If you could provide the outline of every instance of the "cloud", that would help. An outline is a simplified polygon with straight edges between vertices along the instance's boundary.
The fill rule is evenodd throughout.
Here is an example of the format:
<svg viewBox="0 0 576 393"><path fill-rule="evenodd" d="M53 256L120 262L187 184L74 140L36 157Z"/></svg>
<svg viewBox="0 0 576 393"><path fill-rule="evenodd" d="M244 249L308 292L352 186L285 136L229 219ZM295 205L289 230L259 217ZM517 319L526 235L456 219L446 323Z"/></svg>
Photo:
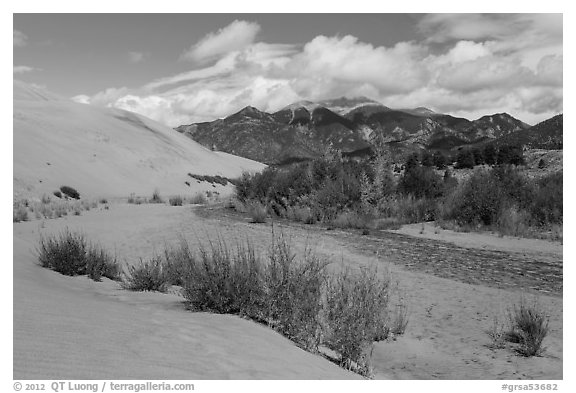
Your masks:
<svg viewBox="0 0 576 393"><path fill-rule="evenodd" d="M149 53L139 52L129 52L128 54L129 60L133 63L138 63L142 62L148 58L149 57Z"/></svg>
<svg viewBox="0 0 576 393"><path fill-rule="evenodd" d="M479 40L483 41L488 40L501 39L510 36L517 28L514 23L510 23L510 18L504 15L492 14L428 14L420 20L418 27L428 42L442 43L451 41L470 40L475 41Z"/></svg>
<svg viewBox="0 0 576 393"><path fill-rule="evenodd" d="M17 30L13 30L13 46L16 47L21 47L26 45L27 43L28 37L23 33Z"/></svg>
<svg viewBox="0 0 576 393"><path fill-rule="evenodd" d="M260 29L260 24L240 20L236 20L229 25L219 30L215 33L210 33L182 54L182 58L196 62L202 63L232 51L240 50L253 43Z"/></svg>
<svg viewBox="0 0 576 393"><path fill-rule="evenodd" d="M72 100L78 103L86 104L90 104L90 96L86 95L78 95L70 98L72 99Z"/></svg>
<svg viewBox="0 0 576 393"><path fill-rule="evenodd" d="M13 74L19 74L31 72L36 71L40 71L41 69L33 67L22 65L18 66L13 66Z"/></svg>
<svg viewBox="0 0 576 393"><path fill-rule="evenodd" d="M259 26L248 22L238 21L205 37L189 50L190 59L202 63L213 60L202 67L156 79L137 89L110 88L89 98L91 104L119 107L141 113L172 126L224 117L248 105L272 112L301 99L317 100L342 96L369 96L392 108L426 106L442 112L468 117L506 111L525 121L533 122L562 111L563 56L561 22L557 16L519 15L466 15L462 16L444 15L425 16L419 26L425 34L420 41L400 42L392 46L376 46L352 36L318 36L303 44L285 44L254 42Z"/></svg>

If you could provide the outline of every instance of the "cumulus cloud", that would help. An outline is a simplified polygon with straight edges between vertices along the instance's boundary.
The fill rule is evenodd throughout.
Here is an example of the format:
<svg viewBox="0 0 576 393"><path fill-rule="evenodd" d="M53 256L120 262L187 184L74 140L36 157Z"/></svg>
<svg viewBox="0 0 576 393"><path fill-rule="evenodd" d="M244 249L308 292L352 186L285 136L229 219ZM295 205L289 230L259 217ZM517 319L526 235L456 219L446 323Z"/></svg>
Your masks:
<svg viewBox="0 0 576 393"><path fill-rule="evenodd" d="M205 66L154 80L138 89L116 88L108 89L89 98L91 104L119 107L141 113L172 126L224 117L250 104L266 111L275 111L294 101L305 99L317 100L342 96L368 96L394 108L425 106L439 111L467 117L479 117L485 114L506 111L527 122L533 122L562 111L562 50L561 17L532 15L434 15L424 17L419 25L423 35L420 41L400 42L392 46L376 46L352 36L318 36L303 44L279 44L254 41L260 27L254 23L239 21L205 37L187 51L186 57Z"/></svg>
<svg viewBox="0 0 576 393"><path fill-rule="evenodd" d="M86 104L90 104L90 96L81 94L83 95L78 95L70 98L72 99L72 100L78 103Z"/></svg>
<svg viewBox="0 0 576 393"><path fill-rule="evenodd" d="M17 30L13 30L13 46L16 47L21 47L26 45L28 38L25 34Z"/></svg>
<svg viewBox="0 0 576 393"><path fill-rule="evenodd" d="M260 29L259 24L240 20L236 20L229 25L215 32L207 35L194 45L182 54L182 58L198 62L204 62L232 51L240 50L253 43Z"/></svg>

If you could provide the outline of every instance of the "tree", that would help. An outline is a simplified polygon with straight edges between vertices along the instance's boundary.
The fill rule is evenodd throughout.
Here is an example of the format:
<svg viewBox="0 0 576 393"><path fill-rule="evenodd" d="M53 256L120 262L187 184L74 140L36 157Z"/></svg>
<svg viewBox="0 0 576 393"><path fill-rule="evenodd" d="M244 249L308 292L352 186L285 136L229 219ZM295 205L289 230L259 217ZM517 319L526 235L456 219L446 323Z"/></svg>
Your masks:
<svg viewBox="0 0 576 393"><path fill-rule="evenodd" d="M521 146L509 145L505 145L500 147L498 151L497 158L497 163L500 165L504 164L521 165L525 163L523 155L523 150Z"/></svg>
<svg viewBox="0 0 576 393"><path fill-rule="evenodd" d="M475 165L481 165L485 163L485 161L483 153L479 148L473 148L472 151L474 158Z"/></svg>
<svg viewBox="0 0 576 393"><path fill-rule="evenodd" d="M425 150L424 150L421 155L421 162L422 166L428 167L432 167L434 164L433 156L432 155L429 151Z"/></svg>
<svg viewBox="0 0 576 393"><path fill-rule="evenodd" d="M497 157L497 153L495 148L493 144L488 144L484 147L483 151L483 155L485 164L489 165L493 165L496 164Z"/></svg>
<svg viewBox="0 0 576 393"><path fill-rule="evenodd" d="M409 171L414 168L418 166L419 166L419 158L417 153L412 153L408 158L405 164L405 171Z"/></svg>
<svg viewBox="0 0 576 393"><path fill-rule="evenodd" d="M544 169L546 165L546 164L543 158L542 157L539 161L538 166L539 169Z"/></svg>
<svg viewBox="0 0 576 393"><path fill-rule="evenodd" d="M469 168L473 168L475 164L474 156L471 150L467 149L462 149L458 154L455 167L456 169Z"/></svg>
<svg viewBox="0 0 576 393"><path fill-rule="evenodd" d="M443 192L443 184L442 179L439 175L438 176L432 168L418 166L404 172L398 183L398 190L404 194L410 194L418 198L426 197L427 198L435 198L441 196Z"/></svg>
<svg viewBox="0 0 576 393"><path fill-rule="evenodd" d="M434 153L433 158L433 162L434 166L438 169L443 169L445 168L447 163L447 159L445 155L441 152L438 151Z"/></svg>

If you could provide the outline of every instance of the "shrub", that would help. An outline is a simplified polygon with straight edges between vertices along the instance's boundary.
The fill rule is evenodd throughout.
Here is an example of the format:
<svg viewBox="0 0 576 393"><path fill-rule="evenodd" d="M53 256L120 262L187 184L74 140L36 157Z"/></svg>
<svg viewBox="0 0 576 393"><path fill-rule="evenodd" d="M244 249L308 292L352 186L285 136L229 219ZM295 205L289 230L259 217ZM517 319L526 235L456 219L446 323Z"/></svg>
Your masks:
<svg viewBox="0 0 576 393"><path fill-rule="evenodd" d="M509 317L511 325L511 329L508 334L509 340L516 341L520 344L518 351L522 356L539 356L543 350L542 345L544 339L548 333L549 329L549 318L535 301L529 305L523 298L518 305L515 304L509 312Z"/></svg>
<svg viewBox="0 0 576 393"><path fill-rule="evenodd" d="M496 224L499 232L504 235L517 236L525 235L528 231L529 225L529 213L513 205L503 207L499 213Z"/></svg>
<svg viewBox="0 0 576 393"><path fill-rule="evenodd" d="M99 201L100 204L107 204L108 202L109 201L105 198L100 198Z"/></svg>
<svg viewBox="0 0 576 393"><path fill-rule="evenodd" d="M475 164L476 163L474 154L472 150L468 149L462 149L458 154L456 159L456 163L454 167L456 169L471 168L469 169L474 168Z"/></svg>
<svg viewBox="0 0 576 393"><path fill-rule="evenodd" d="M522 146L510 145L502 145L498 150L496 160L499 165L505 164L520 165L526 164L523 155L523 150Z"/></svg>
<svg viewBox="0 0 576 393"><path fill-rule="evenodd" d="M327 286L325 316L326 328L325 344L340 354L340 365L348 369L355 369L362 374L366 375L370 374L369 361L369 352L375 339L386 335L390 328L386 325L389 288L389 281L378 279L375 268L371 270L363 268L358 275L352 274L350 270L346 269L328 280Z"/></svg>
<svg viewBox="0 0 576 393"><path fill-rule="evenodd" d="M198 193L197 193L191 198L190 203L195 204L205 204L207 203L207 199L205 194L200 192Z"/></svg>
<svg viewBox="0 0 576 393"><path fill-rule="evenodd" d="M71 198L76 199L80 199L80 195L78 191L71 187L67 186L61 186L60 189L61 193Z"/></svg>
<svg viewBox="0 0 576 393"><path fill-rule="evenodd" d="M366 214L361 214L357 212L351 212L347 211L341 213L333 220L330 223L333 227L342 228L367 229L370 225L372 220L370 216Z"/></svg>
<svg viewBox="0 0 576 393"><path fill-rule="evenodd" d="M479 224L490 225L496 222L504 200L503 192L495 178L485 171L477 171L465 182L457 187L455 191L444 201L443 212L444 218L455 219L459 225L474 224Z"/></svg>
<svg viewBox="0 0 576 393"><path fill-rule="evenodd" d="M273 241L266 258L261 258L251 243L247 242L230 249L222 239L209 243L208 247L200 246L198 252L192 252L186 242L182 241L179 246L166 248L164 265L158 259L151 265L140 269L144 278L136 280L139 288L149 288L150 277L163 277L158 281L182 286L182 293L192 310L238 314L266 323L307 350L317 351L319 345L324 344L339 353L341 365L368 376L367 351L374 341L387 338L392 326L400 335L406 327L406 313L400 313L400 317L389 324L387 310L389 282L377 278L374 270L363 269L360 275L351 275L348 270L331 278L326 271L327 262L322 261L308 249L302 257L298 258L285 237L273 235Z"/></svg>
<svg viewBox="0 0 576 393"><path fill-rule="evenodd" d="M529 209L535 225L543 226L563 223L563 172L557 172L541 178L537 183L532 199L531 198Z"/></svg>
<svg viewBox="0 0 576 393"><path fill-rule="evenodd" d="M113 280L119 280L120 269L115 257L112 256L102 248L95 246L91 246L86 253L86 273L88 277L96 281L101 281L102 276Z"/></svg>
<svg viewBox="0 0 576 393"><path fill-rule="evenodd" d="M232 198L230 201L230 207L240 213L245 213L248 211L245 203L242 202L236 198Z"/></svg>
<svg viewBox="0 0 576 393"><path fill-rule="evenodd" d="M169 204L172 206L182 206L183 202L183 198L180 196L174 196L169 198Z"/></svg>
<svg viewBox="0 0 576 393"><path fill-rule="evenodd" d="M538 168L540 169L544 169L546 167L546 163L544 159L542 158L541 158L538 163Z"/></svg>
<svg viewBox="0 0 576 393"><path fill-rule="evenodd" d="M401 194L396 196L391 196L380 201L378 208L379 213L385 218L394 218L397 223L407 224L410 223L416 223L424 221L431 221L436 219L438 214L438 204L435 199L421 198L417 198L412 195L402 196Z"/></svg>
<svg viewBox="0 0 576 393"><path fill-rule="evenodd" d="M59 198L62 198L62 193L59 191L54 191L53 194L54 195Z"/></svg>
<svg viewBox="0 0 576 393"><path fill-rule="evenodd" d="M297 206L293 207L289 207L287 215L290 219L307 224L314 224L316 221L314 216L310 207L304 206Z"/></svg>
<svg viewBox="0 0 576 393"><path fill-rule="evenodd" d="M262 268L259 258L256 254L252 245L248 243L244 246L238 245L234 253L230 251L224 241L220 240L215 243L210 243L209 247L201 246L198 255L194 255L189 249L186 243L182 243L178 249L169 253L171 260L169 264L174 271L179 270L183 275L182 284L184 297L189 301L192 309L222 313L235 313L252 317L260 320L264 319L262 303L263 298Z"/></svg>
<svg viewBox="0 0 576 393"><path fill-rule="evenodd" d="M309 250L306 251L303 259L298 261L285 237L281 236L274 239L268 255L269 263L266 268L265 272L266 294L265 298L268 320L275 328L304 348L313 351L317 350L321 337L320 312L323 306L322 301L323 286L325 281L325 269L326 265Z"/></svg>
<svg viewBox="0 0 576 393"><path fill-rule="evenodd" d="M128 267L128 272L124 274L123 283L124 288L134 291L155 291L164 292L167 290L168 282L168 276L165 271L162 258L160 257L155 257L147 261L140 259L140 263L135 266L133 265Z"/></svg>
<svg viewBox="0 0 576 393"><path fill-rule="evenodd" d="M320 219L321 221L326 222L333 220L346 206L348 201L346 196L342 190L342 188L338 181L327 179L322 186L311 194L311 200L314 212Z"/></svg>
<svg viewBox="0 0 576 393"><path fill-rule="evenodd" d="M87 265L86 261L87 243L83 234L77 233L72 233L67 229L58 236L50 236L46 238L42 237L40 242L39 259L41 266L51 269L65 275L73 276L86 274Z"/></svg>
<svg viewBox="0 0 576 393"><path fill-rule="evenodd" d="M267 214L267 210L265 206L258 202L252 202L247 205L248 214L250 215L252 224L253 223L264 223L266 222Z"/></svg>
<svg viewBox="0 0 576 393"><path fill-rule="evenodd" d="M436 198L442 196L444 191L442 178L431 168L417 166L405 171L405 172L398 182L398 188L399 192L405 195L412 195L418 198Z"/></svg>
<svg viewBox="0 0 576 393"><path fill-rule="evenodd" d="M14 223L24 221L29 221L28 210L26 207L22 206L18 206L13 208L13 221Z"/></svg>
<svg viewBox="0 0 576 393"><path fill-rule="evenodd" d="M160 195L159 190L155 189L153 193L152 198L148 201L151 203L162 203L164 202Z"/></svg>
<svg viewBox="0 0 576 393"><path fill-rule="evenodd" d="M395 312L391 321L390 332L394 335L403 335L407 327L409 320L408 315L408 311L406 305L402 304L397 304Z"/></svg>
<svg viewBox="0 0 576 393"><path fill-rule="evenodd" d="M41 238L39 252L39 261L42 266L53 270L65 275L73 276L78 275L88 275L88 277L96 281L100 281L102 277L106 277L116 281L119 276L119 266L115 258L99 246L88 244L83 234L79 233L73 233L67 229L59 235Z"/></svg>

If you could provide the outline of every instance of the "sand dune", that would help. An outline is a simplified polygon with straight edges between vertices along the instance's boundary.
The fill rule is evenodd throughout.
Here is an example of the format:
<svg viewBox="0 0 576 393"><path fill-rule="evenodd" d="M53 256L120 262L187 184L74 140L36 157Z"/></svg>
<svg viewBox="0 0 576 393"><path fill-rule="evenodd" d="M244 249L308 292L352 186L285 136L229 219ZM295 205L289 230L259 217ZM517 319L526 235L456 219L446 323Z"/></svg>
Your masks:
<svg viewBox="0 0 576 393"><path fill-rule="evenodd" d="M132 193L139 195L149 195L157 188L164 194L194 194L197 190L215 190L210 183L199 184L186 174L220 175L228 178L237 177L244 171L257 171L265 168L263 164L224 153L213 152L167 127L137 114L112 108L103 108L71 102L54 94L14 80L14 126L13 159L14 198L50 194L64 184L74 187L84 196L126 197Z"/></svg>

